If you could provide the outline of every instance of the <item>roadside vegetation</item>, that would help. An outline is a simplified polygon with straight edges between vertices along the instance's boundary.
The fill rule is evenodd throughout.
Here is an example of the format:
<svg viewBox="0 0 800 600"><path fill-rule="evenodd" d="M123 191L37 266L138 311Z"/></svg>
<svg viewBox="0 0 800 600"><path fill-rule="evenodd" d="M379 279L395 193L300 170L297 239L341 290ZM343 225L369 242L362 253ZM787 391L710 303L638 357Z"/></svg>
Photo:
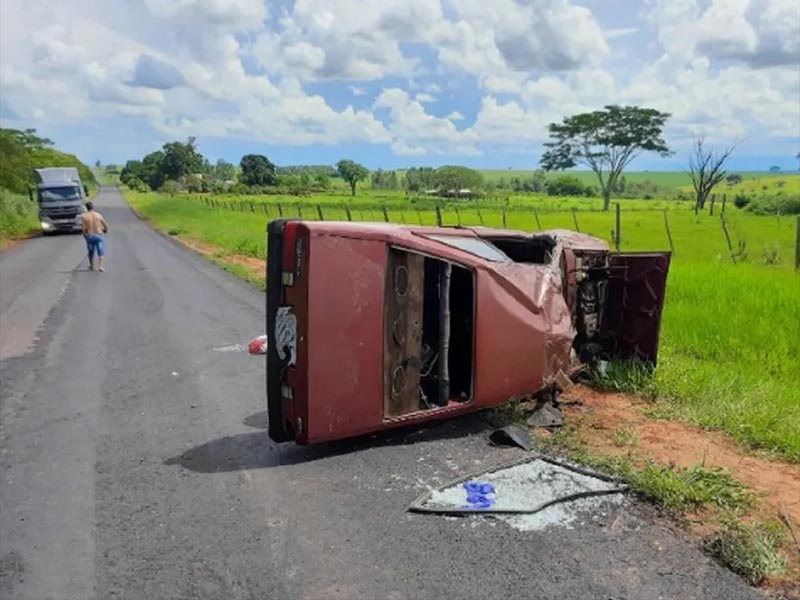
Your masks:
<svg viewBox="0 0 800 600"><path fill-rule="evenodd" d="M732 570L742 576L752 585L760 585L769 581L781 587L800 577L800 567L790 559L796 552L784 527L778 519L765 510L756 494L726 470L696 465L686 468L641 460L632 449L627 455L612 457L587 450L576 433L578 427L574 425L539 443L541 447L567 454L573 460L625 481L634 493L652 503L693 534L700 537L706 551Z"/></svg>
<svg viewBox="0 0 800 600"><path fill-rule="evenodd" d="M11 239L23 237L37 231L39 225L36 205L25 195L15 194L6 190L0 189L0 242Z"/></svg>
<svg viewBox="0 0 800 600"><path fill-rule="evenodd" d="M38 230L38 209L36 203L28 197L28 192L35 183L34 168L57 166L65 167L69 166L78 168L82 180L92 191L96 189L96 181L92 171L76 157L56 150L52 141L38 136L34 129L20 130L0 128L0 242L32 234Z"/></svg>

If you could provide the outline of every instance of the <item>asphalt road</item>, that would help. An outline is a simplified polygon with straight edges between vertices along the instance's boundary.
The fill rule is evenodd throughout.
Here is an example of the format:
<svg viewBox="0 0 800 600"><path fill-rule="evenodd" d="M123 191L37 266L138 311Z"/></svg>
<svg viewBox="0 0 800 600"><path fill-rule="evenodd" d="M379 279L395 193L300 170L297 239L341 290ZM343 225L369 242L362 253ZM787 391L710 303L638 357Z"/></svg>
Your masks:
<svg viewBox="0 0 800 600"><path fill-rule="evenodd" d="M103 188L96 204L110 222L107 273L87 272L80 235L30 240L0 255L1 400L0 413L0 597L7 599L323 599L658 599L761 598L757 592L650 517L650 510L633 502L606 512L582 526L522 532L490 518L463 519L409 514L405 507L424 489L483 467L519 458L518 452L488 447L485 420L477 415L438 427L310 449L270 443L265 430L264 358L214 349L246 342L264 331L264 296L151 230L128 210L115 188Z"/></svg>

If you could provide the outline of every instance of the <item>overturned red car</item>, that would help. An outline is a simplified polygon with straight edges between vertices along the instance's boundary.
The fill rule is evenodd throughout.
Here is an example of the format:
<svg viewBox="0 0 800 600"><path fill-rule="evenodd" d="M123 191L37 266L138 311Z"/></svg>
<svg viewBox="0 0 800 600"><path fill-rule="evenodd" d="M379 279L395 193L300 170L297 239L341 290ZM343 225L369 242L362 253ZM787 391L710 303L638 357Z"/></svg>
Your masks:
<svg viewBox="0 0 800 600"><path fill-rule="evenodd" d="M267 388L270 437L277 442L318 443L435 419L442 419L493 406L549 388L560 373L569 374L598 359L634 357L655 364L670 253L612 253L603 240L563 229L532 233L486 228L443 228L387 224L277 220L268 225L267 304Z"/></svg>

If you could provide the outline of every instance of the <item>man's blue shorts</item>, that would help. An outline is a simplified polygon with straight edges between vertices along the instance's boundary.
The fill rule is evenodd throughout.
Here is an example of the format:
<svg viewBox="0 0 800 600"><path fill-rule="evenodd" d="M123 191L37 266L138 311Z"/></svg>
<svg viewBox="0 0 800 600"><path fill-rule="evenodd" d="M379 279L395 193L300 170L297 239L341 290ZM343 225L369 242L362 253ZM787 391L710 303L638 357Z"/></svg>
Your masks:
<svg viewBox="0 0 800 600"><path fill-rule="evenodd" d="M94 234L86 235L86 240L89 258L93 259L96 253L100 257L104 257L104 238L102 235Z"/></svg>

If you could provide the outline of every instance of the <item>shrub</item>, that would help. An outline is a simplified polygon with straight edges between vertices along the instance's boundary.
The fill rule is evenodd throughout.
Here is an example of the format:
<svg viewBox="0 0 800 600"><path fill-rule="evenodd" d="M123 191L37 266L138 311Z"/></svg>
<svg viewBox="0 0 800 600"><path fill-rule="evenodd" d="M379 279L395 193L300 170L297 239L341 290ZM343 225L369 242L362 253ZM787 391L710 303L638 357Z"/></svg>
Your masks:
<svg viewBox="0 0 800 600"><path fill-rule="evenodd" d="M585 194L586 186L576 177L568 175L563 175L547 182L546 187L547 194L553 196L581 196Z"/></svg>
<svg viewBox="0 0 800 600"><path fill-rule="evenodd" d="M20 236L36 230L38 225L37 212L37 204L30 201L27 196L19 195L0 190L0 239L12 238Z"/></svg>
<svg viewBox="0 0 800 600"><path fill-rule="evenodd" d="M747 208L750 211L762 215L795 215L800 214L800 196L790 196L782 192L772 196L767 196L751 201Z"/></svg>
<svg viewBox="0 0 800 600"><path fill-rule="evenodd" d="M140 192L147 192L151 191L149 186L143 181L139 178L134 176L133 177L129 177L123 182L127 187L135 191Z"/></svg>
<svg viewBox="0 0 800 600"><path fill-rule="evenodd" d="M173 180L166 180L159 190L162 192L168 194L171 196L173 196L180 191L180 185L177 181Z"/></svg>
<svg viewBox="0 0 800 600"><path fill-rule="evenodd" d="M746 207L750 202L750 198L746 195L742 193L738 193L734 198L734 204L736 207L741 209Z"/></svg>

